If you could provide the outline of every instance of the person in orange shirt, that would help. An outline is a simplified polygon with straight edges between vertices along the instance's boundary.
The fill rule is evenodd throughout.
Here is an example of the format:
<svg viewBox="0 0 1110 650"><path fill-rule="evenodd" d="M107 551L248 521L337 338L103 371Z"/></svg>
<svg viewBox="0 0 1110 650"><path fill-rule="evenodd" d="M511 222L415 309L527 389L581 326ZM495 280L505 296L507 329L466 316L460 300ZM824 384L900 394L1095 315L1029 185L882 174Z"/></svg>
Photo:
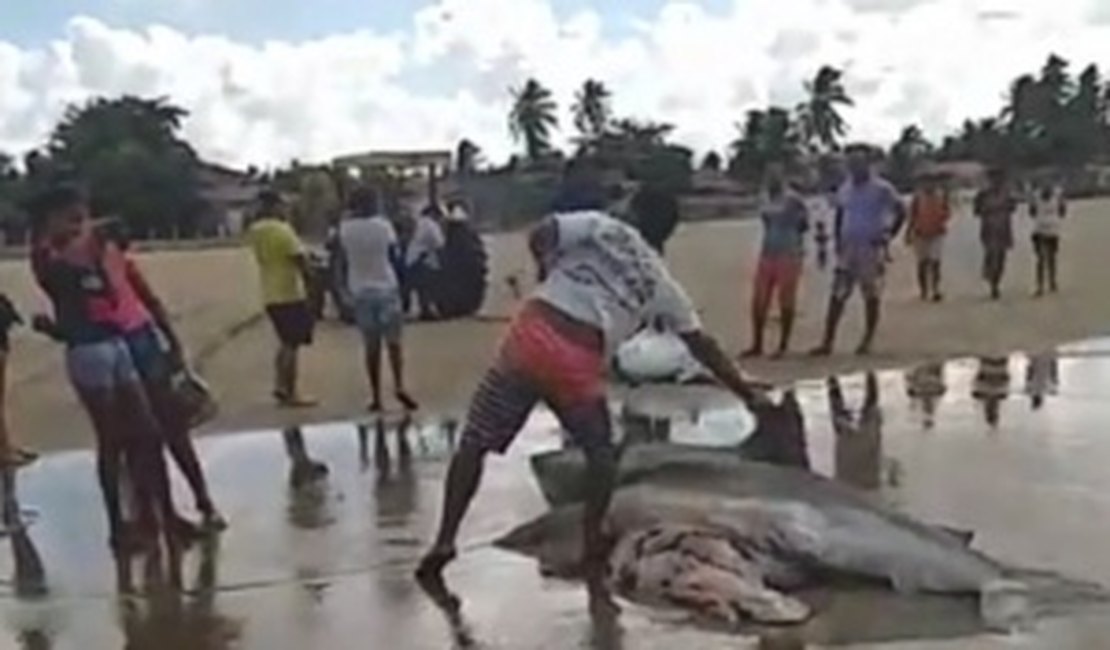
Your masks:
<svg viewBox="0 0 1110 650"><path fill-rule="evenodd" d="M948 190L941 184L938 176L924 175L919 177L910 208L909 226L907 230L907 243L913 246L917 259L917 276L922 299L940 302L943 298L940 288L944 238L947 231L947 225L951 217L951 208Z"/></svg>

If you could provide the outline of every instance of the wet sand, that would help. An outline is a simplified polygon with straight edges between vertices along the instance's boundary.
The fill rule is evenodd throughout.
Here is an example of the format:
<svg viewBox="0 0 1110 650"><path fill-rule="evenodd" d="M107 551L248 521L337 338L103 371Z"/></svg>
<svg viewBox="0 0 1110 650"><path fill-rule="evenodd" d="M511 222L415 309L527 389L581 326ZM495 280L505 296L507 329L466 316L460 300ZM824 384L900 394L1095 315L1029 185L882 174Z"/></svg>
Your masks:
<svg viewBox="0 0 1110 650"><path fill-rule="evenodd" d="M116 599L114 568L107 551L90 452L55 453L18 475L19 497L31 523L17 557L0 544L0 649L271 650L386 648L591 649L744 648L1100 648L1110 631L1110 615L1098 608L1067 618L1041 620L1032 633L1014 637L986 636L977 623L974 602L959 599L901 598L877 592L818 594L821 615L804 629L741 632L701 629L672 614L628 606L616 626L595 626L585 612L585 597L578 585L541 578L532 562L488 546L490 540L545 509L527 465L528 455L560 445L551 416L540 411L508 458L494 461L464 531L464 554L446 575L463 604L460 617L445 616L410 579L410 571L435 522L453 429L435 418L416 422L401 432L397 422L335 425L296 432L263 431L208 438L200 445L217 495L233 523L218 545L193 549L182 567L188 593L177 598L152 587L148 599ZM874 381L876 412L862 418L866 382L860 374L840 381L851 420L872 422L866 436L835 428L825 381L802 381L797 391L807 422L808 455L815 470L855 485L878 485L882 497L925 521L975 531L975 546L1008 563L1047 569L1110 585L1110 557L1102 549L1110 529L1110 439L1100 433L1110 410L1110 343L1102 341L1035 359L959 360L918 372L884 371ZM655 414L675 411L672 440L733 445L746 427L726 397L703 388L651 388L633 394L636 409ZM42 562L48 597L18 597L16 569L33 555ZM330 468L328 479L294 489L290 481L294 468L309 457ZM157 577L135 566L135 586L157 585Z"/></svg>
<svg viewBox="0 0 1110 650"><path fill-rule="evenodd" d="M748 369L780 382L869 367L894 367L925 359L1043 347L1110 332L1110 293L1104 288L1106 245L1110 240L1110 201L1077 202L1065 230L1061 295L1034 301L1027 218L1019 214L1018 240L1002 303L989 303L979 277L979 251L973 219L961 212L948 243L945 282L948 301L941 305L922 304L917 300L911 251L899 244L889 282L885 318L875 358L863 361L847 355L818 363L801 355L779 362L750 363ZM244 250L229 249L198 252L168 252L144 256L143 265L170 305L189 348L220 399L222 415L206 429L219 432L348 419L361 413L368 399L356 333L330 322L322 324L316 345L304 355L305 391L323 400L319 409L292 413L275 410L269 398L273 341L268 324L259 318L254 264ZM513 307L504 279L511 273L531 274L521 234L491 237L491 296L481 319L411 326L407 333L411 387L428 412L457 413L463 408ZM721 336L731 350L740 351L748 340L747 306L760 233L757 223L720 222L683 226L667 253L674 269L700 307L708 327ZM46 450L87 446L88 426L63 376L60 348L28 332L16 333L9 395L13 428L28 444ZM799 351L812 348L819 334L830 279L810 259L804 283L801 316L795 346ZM26 312L42 304L22 263L0 262L1 285ZM842 330L841 349L851 351L859 337L860 307L854 302Z"/></svg>

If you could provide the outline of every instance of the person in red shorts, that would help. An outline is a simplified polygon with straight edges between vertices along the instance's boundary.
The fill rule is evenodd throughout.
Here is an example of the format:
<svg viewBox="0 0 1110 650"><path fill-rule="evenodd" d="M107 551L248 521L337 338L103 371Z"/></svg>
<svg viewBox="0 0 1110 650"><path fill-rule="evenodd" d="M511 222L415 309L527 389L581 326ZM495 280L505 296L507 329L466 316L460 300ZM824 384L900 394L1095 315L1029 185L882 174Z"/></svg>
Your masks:
<svg viewBox="0 0 1110 650"><path fill-rule="evenodd" d="M460 524L478 488L487 454L505 452L540 401L551 407L574 443L584 451L587 460L586 499L583 523L584 565L592 607L607 604L602 578L607 549L601 526L612 494L617 462L604 381L605 368L612 351L640 328L643 323L658 319L683 339L693 355L739 398L756 407L766 401L759 389L743 377L713 338L705 333L693 305L657 254L635 228L605 213L605 194L587 166L577 161L570 166L553 213L531 232L528 245L539 270L540 284L520 308L501 343L496 362L482 380L472 400L467 421L449 469L438 536L417 570L417 577L429 592L441 590L443 568L456 556L456 539Z"/></svg>
<svg viewBox="0 0 1110 650"><path fill-rule="evenodd" d="M751 347L744 353L745 357L762 356L764 347L764 330L773 298L777 297L781 320L781 339L775 356L780 357L787 353L795 320L797 292L804 261L804 243L809 224L808 211L802 198L786 186L781 169L769 170L766 183L766 192L760 214L764 229L762 249L754 284L751 312L753 339Z"/></svg>

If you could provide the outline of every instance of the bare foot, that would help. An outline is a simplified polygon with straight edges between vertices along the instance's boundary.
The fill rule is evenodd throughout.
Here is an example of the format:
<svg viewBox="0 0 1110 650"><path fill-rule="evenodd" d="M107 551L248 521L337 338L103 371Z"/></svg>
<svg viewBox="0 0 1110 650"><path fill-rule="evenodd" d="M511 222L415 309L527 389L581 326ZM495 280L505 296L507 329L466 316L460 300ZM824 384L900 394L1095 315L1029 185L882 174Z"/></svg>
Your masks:
<svg viewBox="0 0 1110 650"><path fill-rule="evenodd" d="M864 341L857 348L855 352L856 355L862 357L870 356L872 351L872 343Z"/></svg>

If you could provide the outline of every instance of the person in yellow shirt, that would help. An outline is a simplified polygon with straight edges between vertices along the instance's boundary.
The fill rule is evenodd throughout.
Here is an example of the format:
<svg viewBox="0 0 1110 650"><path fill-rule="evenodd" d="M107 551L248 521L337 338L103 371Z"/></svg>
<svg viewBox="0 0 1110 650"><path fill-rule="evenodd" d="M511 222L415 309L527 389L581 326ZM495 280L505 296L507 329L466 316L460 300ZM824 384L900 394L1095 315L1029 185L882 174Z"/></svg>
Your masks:
<svg viewBox="0 0 1110 650"><path fill-rule="evenodd" d="M277 192L266 190L259 195L260 210L259 216L247 231L247 241L252 249L259 269L263 302L279 341L279 347L275 360L275 386L273 395L281 406L296 408L314 407L316 402L301 395L297 391L299 349L312 344L315 319L308 304L307 279L309 268L307 254L301 240L284 218L282 200Z"/></svg>

